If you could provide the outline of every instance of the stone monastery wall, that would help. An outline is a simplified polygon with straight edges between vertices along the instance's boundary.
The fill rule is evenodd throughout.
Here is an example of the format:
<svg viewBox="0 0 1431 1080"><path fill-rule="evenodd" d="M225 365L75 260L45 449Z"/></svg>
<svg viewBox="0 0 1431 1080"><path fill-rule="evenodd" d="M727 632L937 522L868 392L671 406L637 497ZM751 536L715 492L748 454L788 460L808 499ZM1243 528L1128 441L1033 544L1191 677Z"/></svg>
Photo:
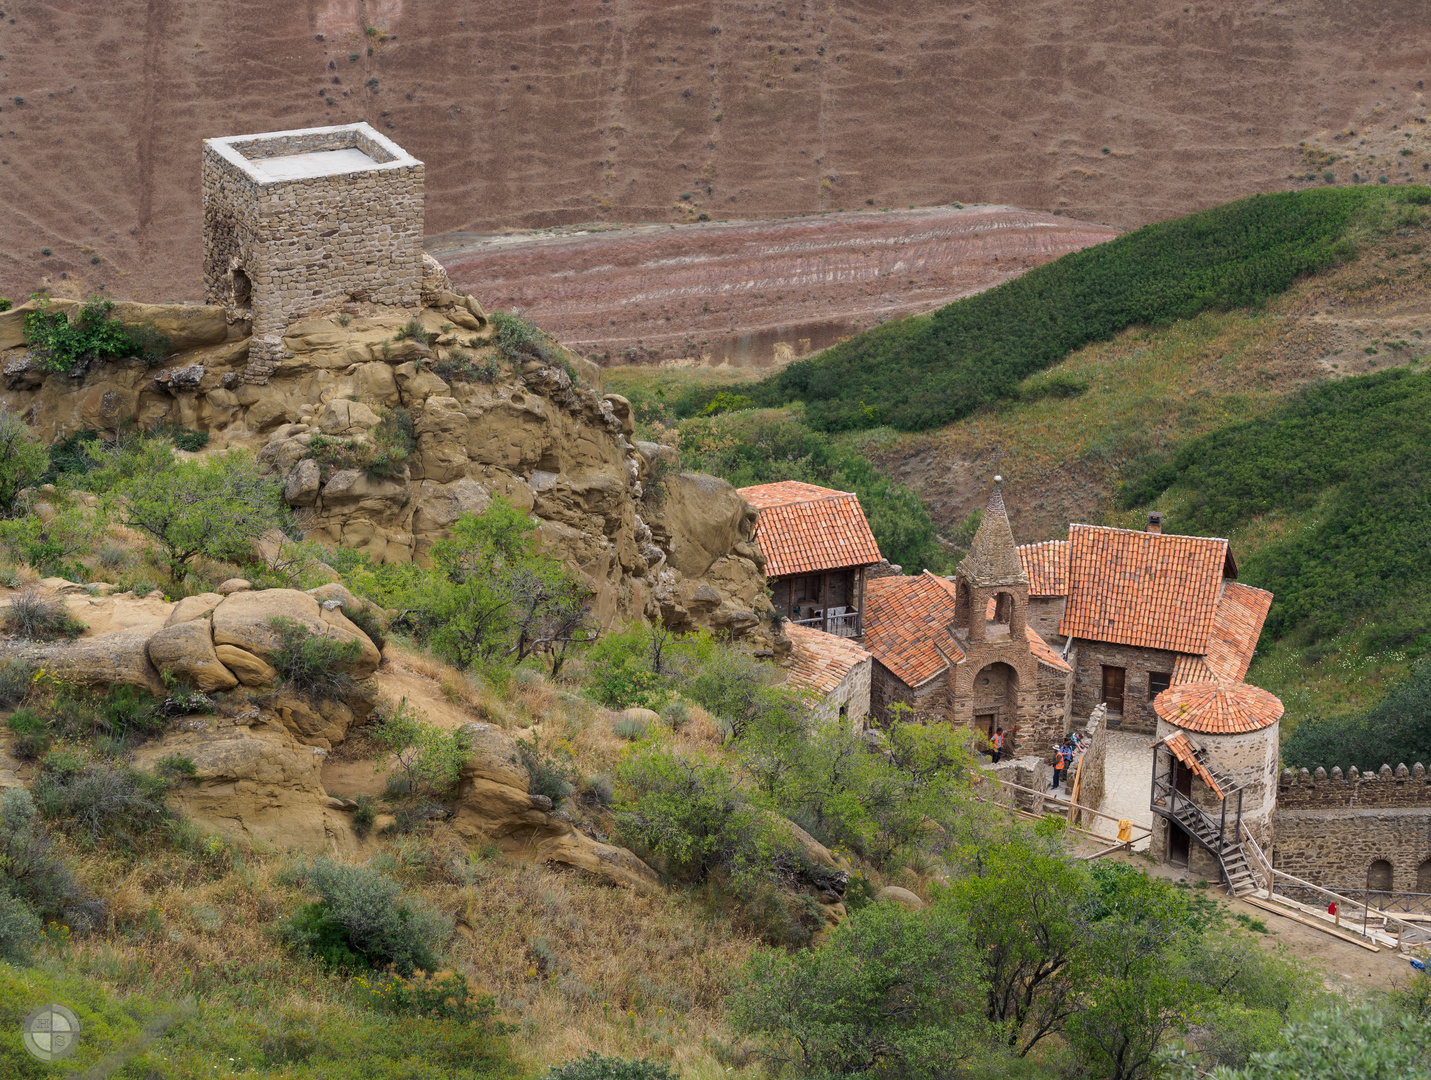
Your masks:
<svg viewBox="0 0 1431 1080"><path fill-rule="evenodd" d="M1392 890L1400 892L1431 892L1431 787L1426 768L1418 762L1414 767L1383 765L1378 772L1333 769L1330 775L1320 767L1315 772L1284 770L1280 778L1274 828L1273 865L1278 869L1325 887L1367 888L1374 863L1389 863Z"/></svg>

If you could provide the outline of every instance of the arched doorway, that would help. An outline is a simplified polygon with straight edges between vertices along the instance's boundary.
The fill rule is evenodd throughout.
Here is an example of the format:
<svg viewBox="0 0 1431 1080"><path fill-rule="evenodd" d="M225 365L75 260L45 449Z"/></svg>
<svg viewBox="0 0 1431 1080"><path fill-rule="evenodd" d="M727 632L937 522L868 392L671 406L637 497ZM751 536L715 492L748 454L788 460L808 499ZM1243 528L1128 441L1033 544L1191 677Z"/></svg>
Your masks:
<svg viewBox="0 0 1431 1080"><path fill-rule="evenodd" d="M1388 861L1383 859L1374 861L1369 868L1367 876L1367 890L1373 892L1389 893L1392 889L1393 873L1392 864Z"/></svg>
<svg viewBox="0 0 1431 1080"><path fill-rule="evenodd" d="M1431 857L1421 863L1418 869L1416 891L1425 894L1431 894Z"/></svg>
<svg viewBox="0 0 1431 1080"><path fill-rule="evenodd" d="M1019 684L1019 673L1011 666L1001 661L986 666L975 675L972 695L974 726L987 737L996 729L1002 727L1008 732L1017 725ZM1010 754L1014 752L1012 744L1006 744L1005 751Z"/></svg>
<svg viewBox="0 0 1431 1080"><path fill-rule="evenodd" d="M232 272L234 307L239 308L250 307L252 298L252 285L250 279L243 269L235 267Z"/></svg>

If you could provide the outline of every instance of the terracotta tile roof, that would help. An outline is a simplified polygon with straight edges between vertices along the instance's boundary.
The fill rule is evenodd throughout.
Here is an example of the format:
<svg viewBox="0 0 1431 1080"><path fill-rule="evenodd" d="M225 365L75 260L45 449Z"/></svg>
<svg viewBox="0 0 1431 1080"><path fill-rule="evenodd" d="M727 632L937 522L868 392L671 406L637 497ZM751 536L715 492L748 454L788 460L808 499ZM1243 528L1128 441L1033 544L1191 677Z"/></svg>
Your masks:
<svg viewBox="0 0 1431 1080"><path fill-rule="evenodd" d="M1162 719L1182 729L1212 734L1232 734L1250 732L1271 726L1281 718L1285 708L1280 700L1268 692L1241 682L1208 681L1173 686L1159 694L1154 702L1154 711Z"/></svg>
<svg viewBox="0 0 1431 1080"><path fill-rule="evenodd" d="M858 666L869 661L872 655L854 641L811 628L787 623L784 630L792 641L788 682L824 693L831 693Z"/></svg>
<svg viewBox="0 0 1431 1080"><path fill-rule="evenodd" d="M954 597L948 583L927 571L914 577L894 576L868 581L864 617L864 648L906 685L913 687L923 684L963 658L964 654L947 629L955 615Z"/></svg>
<svg viewBox="0 0 1431 1080"><path fill-rule="evenodd" d="M1205 657L1207 665L1220 677L1229 681L1239 682L1244 678L1252 660L1262 629L1273 599L1273 593L1232 581L1226 581L1216 609L1212 631L1207 643Z"/></svg>
<svg viewBox="0 0 1431 1080"><path fill-rule="evenodd" d="M1209 681L1216 681L1217 675L1208 665L1203 656L1198 655L1180 654L1175 658L1172 675L1172 685Z"/></svg>
<svg viewBox="0 0 1431 1080"><path fill-rule="evenodd" d="M1194 771L1213 792L1221 799L1225 797L1220 787L1204 764L1196 755L1196 750L1184 734L1180 732L1168 736L1152 746L1164 745L1183 764Z"/></svg>
<svg viewBox="0 0 1431 1080"><path fill-rule="evenodd" d="M767 561L766 574L768 578L877 563L882 558L856 495L792 481L741 488L738 493L759 512L755 539Z"/></svg>
<svg viewBox="0 0 1431 1080"><path fill-rule="evenodd" d="M1225 539L1182 536L1076 524L1071 526L1067 560L1068 601L1059 632L1065 636L1200 655L1208 643L1225 568L1235 574Z"/></svg>
<svg viewBox="0 0 1431 1080"><path fill-rule="evenodd" d="M1030 650L1038 661L1061 671L1071 673L1072 669L1070 665L1059 656L1058 652L1051 648L1036 630L1026 625L1025 630L1030 646Z"/></svg>
<svg viewBox="0 0 1431 1080"><path fill-rule="evenodd" d="M1017 549L1021 563L1030 583L1029 597L1055 597L1067 595L1067 561L1068 541L1055 540L1021 546Z"/></svg>

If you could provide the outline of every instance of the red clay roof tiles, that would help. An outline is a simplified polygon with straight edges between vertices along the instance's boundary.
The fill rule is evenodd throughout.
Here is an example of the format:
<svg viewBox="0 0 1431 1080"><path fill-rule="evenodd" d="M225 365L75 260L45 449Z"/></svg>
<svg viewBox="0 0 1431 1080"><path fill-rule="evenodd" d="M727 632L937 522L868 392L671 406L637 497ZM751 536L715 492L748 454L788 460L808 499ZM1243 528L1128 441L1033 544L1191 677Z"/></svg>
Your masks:
<svg viewBox="0 0 1431 1080"><path fill-rule="evenodd" d="M1160 693L1154 701L1154 711L1163 720L1181 729L1212 734L1235 734L1256 731L1276 723L1283 715L1284 707L1279 699L1265 690L1240 682L1211 681L1178 685Z"/></svg>
<svg viewBox="0 0 1431 1080"><path fill-rule="evenodd" d="M1068 600L1059 631L1065 636L1200 655L1207 646L1225 568L1232 569L1226 539L1194 537L1074 524L1070 526L1067 557Z"/></svg>
<svg viewBox="0 0 1431 1080"><path fill-rule="evenodd" d="M922 575L911 577L897 576L873 579L867 583L864 647L907 686L917 687L961 660L964 654L947 629L955 615L954 597L941 579L926 571Z"/></svg>
<svg viewBox="0 0 1431 1080"><path fill-rule="evenodd" d="M1203 656L1181 655L1175 660L1172 683L1177 684L1221 679L1228 682L1240 682L1245 676L1254 654L1259 637L1273 598L1271 592L1226 580L1214 615L1213 626Z"/></svg>
<svg viewBox="0 0 1431 1080"><path fill-rule="evenodd" d="M1183 764L1194 771L1216 795L1219 799L1224 798L1224 793L1202 761L1197 757L1195 748L1183 733L1179 732L1160 740L1160 744L1166 746L1173 755ZM1154 743L1155 748L1159 743Z"/></svg>
<svg viewBox="0 0 1431 1080"><path fill-rule="evenodd" d="M876 563L882 558L856 495L794 481L741 488L738 493L759 512L755 538L767 561L766 575L770 578Z"/></svg>
<svg viewBox="0 0 1431 1080"><path fill-rule="evenodd" d="M871 656L869 652L853 641L815 629L787 623L784 630L792 642L789 667L789 682L825 693L832 692L859 664L868 662Z"/></svg>
<svg viewBox="0 0 1431 1080"><path fill-rule="evenodd" d="M1055 540L1021 546L1017 549L1021 563L1030 583L1029 597L1054 597L1067 595L1067 560L1068 540Z"/></svg>

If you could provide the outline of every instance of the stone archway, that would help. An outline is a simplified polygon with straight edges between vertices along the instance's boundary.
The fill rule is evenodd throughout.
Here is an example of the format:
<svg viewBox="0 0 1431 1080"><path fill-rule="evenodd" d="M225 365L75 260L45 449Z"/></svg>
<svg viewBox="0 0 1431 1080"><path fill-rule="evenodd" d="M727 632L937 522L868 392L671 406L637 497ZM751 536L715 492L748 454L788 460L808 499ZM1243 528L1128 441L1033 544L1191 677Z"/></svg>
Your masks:
<svg viewBox="0 0 1431 1080"><path fill-rule="evenodd" d="M1004 662L995 662L987 665L973 677L973 724L977 729L989 731L1001 727L1007 732L1018 724L1019 675L1016 669Z"/></svg>
<svg viewBox="0 0 1431 1080"><path fill-rule="evenodd" d="M1380 859L1370 864L1367 877L1367 891L1388 893L1392 890L1393 878L1393 866L1388 860Z"/></svg>

